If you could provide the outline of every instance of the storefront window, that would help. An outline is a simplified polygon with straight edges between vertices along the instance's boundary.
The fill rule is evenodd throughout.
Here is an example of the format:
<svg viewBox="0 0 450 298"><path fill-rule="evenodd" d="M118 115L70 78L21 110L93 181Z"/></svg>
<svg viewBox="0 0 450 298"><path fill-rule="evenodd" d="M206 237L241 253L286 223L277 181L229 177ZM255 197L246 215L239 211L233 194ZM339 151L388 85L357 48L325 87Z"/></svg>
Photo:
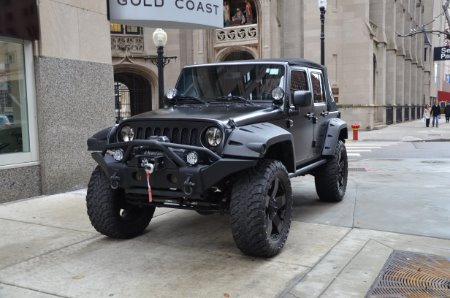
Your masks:
<svg viewBox="0 0 450 298"><path fill-rule="evenodd" d="M21 162L27 162L33 160L32 151L34 151L35 136L30 137L30 122L28 90L30 85L27 81L30 72L27 71L26 52L24 43L7 40L0 38L0 165ZM31 49L28 49L29 53L31 58ZM27 47L31 48L31 44Z"/></svg>

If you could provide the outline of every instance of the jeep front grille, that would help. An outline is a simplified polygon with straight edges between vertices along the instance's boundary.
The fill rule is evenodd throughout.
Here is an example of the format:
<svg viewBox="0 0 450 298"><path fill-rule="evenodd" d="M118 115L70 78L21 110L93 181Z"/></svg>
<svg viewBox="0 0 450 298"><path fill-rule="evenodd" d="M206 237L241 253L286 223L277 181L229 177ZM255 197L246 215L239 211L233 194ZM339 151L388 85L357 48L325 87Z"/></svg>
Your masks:
<svg viewBox="0 0 450 298"><path fill-rule="evenodd" d="M165 136L169 138L170 142L178 144L190 145L195 146L201 146L200 136L201 128L199 127L184 127L184 128L172 126L147 126L141 125L137 126L133 125L135 132L135 139L147 139L153 136Z"/></svg>

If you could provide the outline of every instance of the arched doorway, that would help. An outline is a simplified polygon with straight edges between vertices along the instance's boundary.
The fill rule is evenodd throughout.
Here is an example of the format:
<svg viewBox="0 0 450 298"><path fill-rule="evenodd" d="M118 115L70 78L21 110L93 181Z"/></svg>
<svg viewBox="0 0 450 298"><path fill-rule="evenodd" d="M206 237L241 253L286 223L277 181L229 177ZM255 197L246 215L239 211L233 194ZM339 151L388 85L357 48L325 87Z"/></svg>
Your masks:
<svg viewBox="0 0 450 298"><path fill-rule="evenodd" d="M114 73L114 82L116 106L116 119L119 120L145 112L152 110L152 89L149 81L140 75L129 72Z"/></svg>
<svg viewBox="0 0 450 298"><path fill-rule="evenodd" d="M244 60L250 60L254 59L253 55L246 51L235 51L237 52L232 52L226 55L223 59L223 61L227 61Z"/></svg>

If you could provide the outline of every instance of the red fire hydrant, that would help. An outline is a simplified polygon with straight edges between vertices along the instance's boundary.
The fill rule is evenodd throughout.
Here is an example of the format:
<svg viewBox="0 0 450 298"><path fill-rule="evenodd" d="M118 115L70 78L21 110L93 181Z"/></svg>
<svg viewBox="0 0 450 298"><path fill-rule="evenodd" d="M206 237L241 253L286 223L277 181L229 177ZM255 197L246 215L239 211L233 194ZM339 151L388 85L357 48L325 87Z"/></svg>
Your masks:
<svg viewBox="0 0 450 298"><path fill-rule="evenodd" d="M358 139L358 131L360 127L361 126L357 123L353 123L351 126L351 127L353 131L353 140L357 141Z"/></svg>

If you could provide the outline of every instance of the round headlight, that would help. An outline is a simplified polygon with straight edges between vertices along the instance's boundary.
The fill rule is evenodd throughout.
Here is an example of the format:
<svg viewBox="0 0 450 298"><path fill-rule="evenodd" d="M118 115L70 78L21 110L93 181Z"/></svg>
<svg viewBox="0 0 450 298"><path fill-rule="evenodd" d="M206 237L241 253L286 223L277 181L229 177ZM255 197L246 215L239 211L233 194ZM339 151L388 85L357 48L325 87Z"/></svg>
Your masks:
<svg viewBox="0 0 450 298"><path fill-rule="evenodd" d="M134 138L134 129L129 126L123 126L120 133L121 133L122 140L125 142L132 141Z"/></svg>
<svg viewBox="0 0 450 298"><path fill-rule="evenodd" d="M274 100L278 100L279 101L283 98L284 94L284 90L280 87L277 87L272 90L272 97Z"/></svg>
<svg viewBox="0 0 450 298"><path fill-rule="evenodd" d="M216 147L221 143L223 138L223 134L221 130L219 128L215 127L211 127L207 129L206 134L206 140L209 146Z"/></svg>

